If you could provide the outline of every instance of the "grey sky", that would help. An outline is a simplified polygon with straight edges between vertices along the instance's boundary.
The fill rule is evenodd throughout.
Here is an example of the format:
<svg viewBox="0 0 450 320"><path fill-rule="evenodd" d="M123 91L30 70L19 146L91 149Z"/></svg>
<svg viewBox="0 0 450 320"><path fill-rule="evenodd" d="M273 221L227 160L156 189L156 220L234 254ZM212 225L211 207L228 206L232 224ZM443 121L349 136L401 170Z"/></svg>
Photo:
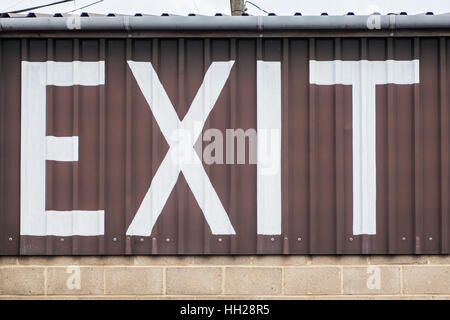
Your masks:
<svg viewBox="0 0 450 320"><path fill-rule="evenodd" d="M429 11L436 13L450 13L450 0L327 0L251 0L256 4L268 12L274 12L278 15L292 15L296 12L302 12L302 14L317 15L323 12L340 15L350 11L356 14L367 14L375 12L386 13L406 11L410 14L423 13ZM143 13L159 15L164 12L182 15L193 13L205 15L213 15L218 12L229 14L230 9L229 0L104 0L104 1L75 13L83 11L103 14L111 12L125 14ZM56 1L57 0L0 0L0 12L8 11L31 7ZM66 12L94 2L99 0L76 0L70 3L32 11L44 13ZM254 15L264 15L266 14L247 3L248 13Z"/></svg>

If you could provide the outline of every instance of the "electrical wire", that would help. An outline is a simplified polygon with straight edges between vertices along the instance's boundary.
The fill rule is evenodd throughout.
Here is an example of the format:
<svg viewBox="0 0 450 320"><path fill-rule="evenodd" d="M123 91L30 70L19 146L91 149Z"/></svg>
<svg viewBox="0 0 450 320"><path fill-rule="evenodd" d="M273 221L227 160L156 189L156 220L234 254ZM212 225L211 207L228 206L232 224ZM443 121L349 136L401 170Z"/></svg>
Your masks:
<svg viewBox="0 0 450 320"><path fill-rule="evenodd" d="M247 3L251 4L252 5L261 11L263 11L263 12L268 14L269 12L263 9L257 5L250 1L245 1L244 6L245 9Z"/></svg>
<svg viewBox="0 0 450 320"><path fill-rule="evenodd" d="M18 1L12 5L11 5L8 7L2 10L2 11L6 11L26 1L27 0L20 0Z"/></svg>
<svg viewBox="0 0 450 320"><path fill-rule="evenodd" d="M196 3L196 0L193 0L193 2L198 14L200 14L200 11Z"/></svg>
<svg viewBox="0 0 450 320"><path fill-rule="evenodd" d="M94 5L104 1L105 0L100 0L92 3L78 8L64 13L65 14L72 13L72 12L80 10Z"/></svg>
<svg viewBox="0 0 450 320"><path fill-rule="evenodd" d="M43 5L41 5L24 9L17 10L5 12L8 13L20 13L42 8L55 5L70 2L75 0L62 0L60 1L59 1Z"/></svg>

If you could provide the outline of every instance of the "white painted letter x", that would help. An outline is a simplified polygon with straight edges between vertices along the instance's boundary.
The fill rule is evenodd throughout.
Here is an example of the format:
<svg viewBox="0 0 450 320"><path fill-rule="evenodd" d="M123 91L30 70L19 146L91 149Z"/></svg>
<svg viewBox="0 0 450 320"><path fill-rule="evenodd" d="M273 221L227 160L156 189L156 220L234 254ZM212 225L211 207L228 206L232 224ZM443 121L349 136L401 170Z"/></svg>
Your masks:
<svg viewBox="0 0 450 320"><path fill-rule="evenodd" d="M213 234L235 234L235 231L224 208L207 175L198 156L193 147L200 134L210 112L213 108L229 76L234 61L220 62L213 62L206 73L202 83L184 119L180 121L177 114L154 69L150 62L142 62L128 61L129 66L170 148L152 180L149 188L134 218L127 231L127 235L150 236L153 227L177 181L180 171L182 172L210 227ZM173 161L174 158L178 158L181 153L184 160L187 154L190 161ZM180 140L180 133L188 133L183 135L184 139Z"/></svg>

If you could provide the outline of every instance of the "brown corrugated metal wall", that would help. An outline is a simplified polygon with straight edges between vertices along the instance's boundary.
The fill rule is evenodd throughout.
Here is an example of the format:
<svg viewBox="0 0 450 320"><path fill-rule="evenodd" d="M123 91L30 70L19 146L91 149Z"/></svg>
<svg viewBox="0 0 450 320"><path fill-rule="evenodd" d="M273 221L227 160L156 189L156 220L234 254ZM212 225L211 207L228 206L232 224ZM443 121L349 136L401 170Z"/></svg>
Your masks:
<svg viewBox="0 0 450 320"><path fill-rule="evenodd" d="M0 93L0 254L323 254L450 253L449 189L449 106L447 77L450 73L449 38L297 38L267 39L239 38L103 39L0 39L1 82ZM229 165L223 164L203 165L236 231L234 236L213 236L199 206L181 174L150 237L127 237L125 233L133 218L157 169L169 148L126 61L151 61L180 119L184 117L211 62L236 60L223 90L203 129L256 128L256 60L281 61L282 115L282 234L277 236L256 235L256 166L252 164ZM80 137L79 163L46 161L46 210L105 210L105 235L93 237L20 236L20 169L21 61L105 61L105 86L47 87L47 135ZM345 85L318 86L309 84L309 60L407 60L420 59L420 83L411 85L377 85L376 92L377 235L352 235L352 87Z"/></svg>

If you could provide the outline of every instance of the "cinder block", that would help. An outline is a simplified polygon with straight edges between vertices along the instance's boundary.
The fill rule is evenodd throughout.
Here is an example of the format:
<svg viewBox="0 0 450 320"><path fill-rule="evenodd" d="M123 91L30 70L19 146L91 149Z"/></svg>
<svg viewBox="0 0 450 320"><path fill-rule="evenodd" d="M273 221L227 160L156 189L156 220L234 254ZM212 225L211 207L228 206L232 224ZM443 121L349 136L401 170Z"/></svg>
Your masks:
<svg viewBox="0 0 450 320"><path fill-rule="evenodd" d="M252 267L248 268L244 267L227 267L225 270L225 294L244 294L267 295L272 295L281 294L282 274L281 268L257 267Z"/></svg>
<svg viewBox="0 0 450 320"><path fill-rule="evenodd" d="M98 295L104 293L103 268L89 267L69 266L67 267L49 267L47 271L47 293L53 295L61 294L70 295Z"/></svg>
<svg viewBox="0 0 450 320"><path fill-rule="evenodd" d="M252 261L252 256L195 256L194 259L194 264L203 266L220 265L220 266L225 265L250 265Z"/></svg>
<svg viewBox="0 0 450 320"><path fill-rule="evenodd" d="M450 255L431 255L428 257L430 264L449 264L450 266Z"/></svg>
<svg viewBox="0 0 450 320"><path fill-rule="evenodd" d="M0 295L35 295L44 294L45 290L44 286L45 276L45 268L37 267L2 267L0 270Z"/></svg>
<svg viewBox="0 0 450 320"><path fill-rule="evenodd" d="M17 263L17 259L16 257L0 256L0 265L4 266L5 265L16 265Z"/></svg>
<svg viewBox="0 0 450 320"><path fill-rule="evenodd" d="M154 296L140 295L135 297L139 300L258 300L283 299L283 297L277 296L239 296L217 295L170 295L158 296L160 295Z"/></svg>
<svg viewBox="0 0 450 320"><path fill-rule="evenodd" d="M284 282L285 294L290 295L313 294L328 294L333 295L341 293L341 272L339 267L327 267L315 266L313 267L300 267L296 268L286 267L284 273Z"/></svg>
<svg viewBox="0 0 450 320"><path fill-rule="evenodd" d="M74 296L56 296L38 295L40 296L30 295L26 296L24 295L21 295L17 296L0 296L0 300L78 300L78 297Z"/></svg>
<svg viewBox="0 0 450 320"><path fill-rule="evenodd" d="M149 294L162 294L163 290L163 268L141 267L112 267L110 268L105 268L105 293L113 295L126 295Z"/></svg>
<svg viewBox="0 0 450 320"><path fill-rule="evenodd" d="M382 295L378 296L373 296L373 299L376 300L428 300L432 299L432 296L418 295L389 295L387 296Z"/></svg>
<svg viewBox="0 0 450 320"><path fill-rule="evenodd" d="M247 266L251 265L260 266L289 266L304 265L309 262L309 257L304 255L302 256L298 256L294 255L290 256L268 255L261 255L259 256L198 256L194 257L194 263L197 265L238 265Z"/></svg>
<svg viewBox="0 0 450 320"><path fill-rule="evenodd" d="M195 295L193 296L181 295L139 295L135 297L138 300L200 300L215 299L216 296L201 296Z"/></svg>
<svg viewBox="0 0 450 320"><path fill-rule="evenodd" d="M380 264L396 264L400 265L407 264L426 264L427 262L427 256L419 255L420 256L406 255L372 255L374 256L370 256L370 263L375 265Z"/></svg>
<svg viewBox="0 0 450 320"><path fill-rule="evenodd" d="M118 296L103 295L99 296L80 296L76 298L79 300L136 300L137 298L137 296Z"/></svg>
<svg viewBox="0 0 450 320"><path fill-rule="evenodd" d="M70 265L74 265L77 264L78 257L73 256L22 256L17 259L19 265L24 265L28 266L32 265L47 266Z"/></svg>
<svg viewBox="0 0 450 320"><path fill-rule="evenodd" d="M368 295L318 295L314 296L311 296L311 299L314 300L369 300L373 299L373 297Z"/></svg>
<svg viewBox="0 0 450 320"><path fill-rule="evenodd" d="M400 268L392 266L392 267L366 266L368 267L344 267L343 286L344 294L393 294L400 293Z"/></svg>
<svg viewBox="0 0 450 320"><path fill-rule="evenodd" d="M26 257L19 257L17 262L21 265L34 265L57 266L61 266L78 265L82 266L91 265L134 265L134 256L67 256L28 256Z"/></svg>
<svg viewBox="0 0 450 320"><path fill-rule="evenodd" d="M311 264L316 265L367 265L368 263L368 256L350 255L331 256L325 255L314 255L312 256L311 257Z"/></svg>
<svg viewBox="0 0 450 320"><path fill-rule="evenodd" d="M403 285L404 293L409 294L450 294L450 266L405 266L403 269Z"/></svg>
<svg viewBox="0 0 450 320"><path fill-rule="evenodd" d="M144 266L150 266L157 265L155 266L168 265L192 265L194 262L194 258L189 256L136 256L134 261L135 265Z"/></svg>
<svg viewBox="0 0 450 320"><path fill-rule="evenodd" d="M202 294L208 295L211 294L221 294L222 274L222 269L214 267L170 267L167 269L166 280L166 286L167 294L191 295Z"/></svg>
<svg viewBox="0 0 450 320"><path fill-rule="evenodd" d="M135 264L134 263L134 257L132 256L86 256L82 257L78 257L78 264L83 265L126 265L126 266Z"/></svg>
<svg viewBox="0 0 450 320"><path fill-rule="evenodd" d="M310 260L308 256L303 255L299 256L294 255L288 256L284 256L269 255L265 256L256 256L252 257L251 262L252 265L275 266L295 266L304 265L308 264Z"/></svg>

